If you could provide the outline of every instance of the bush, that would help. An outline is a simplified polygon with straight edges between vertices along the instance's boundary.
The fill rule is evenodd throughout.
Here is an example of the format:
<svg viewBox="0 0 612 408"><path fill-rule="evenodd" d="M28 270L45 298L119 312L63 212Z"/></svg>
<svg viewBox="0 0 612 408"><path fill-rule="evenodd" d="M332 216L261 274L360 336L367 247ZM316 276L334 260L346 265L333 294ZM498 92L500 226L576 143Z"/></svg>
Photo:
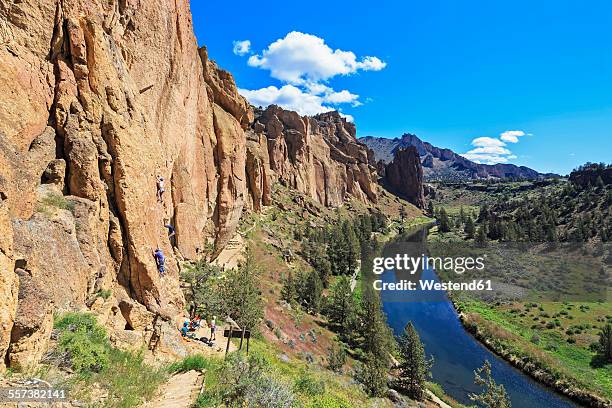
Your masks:
<svg viewBox="0 0 612 408"><path fill-rule="evenodd" d="M58 347L56 351L56 356L63 360L63 364L70 366L75 371L80 373L95 372L100 372L109 365L109 359L110 345L107 339L107 335L103 327L98 325L94 316L89 314L75 313L68 313L55 322L54 328L59 331Z"/></svg>
<svg viewBox="0 0 612 408"><path fill-rule="evenodd" d="M74 203L66 200L64 196L58 193L50 192L46 196L42 198L40 203L37 209L40 212L47 212L49 207L53 207L65 210L74 211Z"/></svg>
<svg viewBox="0 0 612 408"><path fill-rule="evenodd" d="M264 359L254 354L246 358L241 353L232 353L228 357L220 375L225 385L221 391L222 400L228 406L236 406L241 407L245 405L275 408L290 408L294 401L293 393L289 387L272 375L270 367Z"/></svg>
<svg viewBox="0 0 612 408"><path fill-rule="evenodd" d="M311 402L305 408L350 408L353 406L344 400L334 396L328 395L320 395Z"/></svg>
<svg viewBox="0 0 612 408"><path fill-rule="evenodd" d="M341 373L344 365L347 359L347 354L345 348L341 345L337 346L333 346L329 348L328 359L328 368L335 372Z"/></svg>
<svg viewBox="0 0 612 408"><path fill-rule="evenodd" d="M192 371L191 370L203 371L210 367L211 364L210 361L203 356L198 354L192 355L186 357L182 360L174 363L169 366L167 370L171 373Z"/></svg>
<svg viewBox="0 0 612 408"><path fill-rule="evenodd" d="M303 371L300 375L296 380L293 388L295 393L299 393L310 396L321 395L325 393L325 385L322 381L318 381L313 378L308 372Z"/></svg>

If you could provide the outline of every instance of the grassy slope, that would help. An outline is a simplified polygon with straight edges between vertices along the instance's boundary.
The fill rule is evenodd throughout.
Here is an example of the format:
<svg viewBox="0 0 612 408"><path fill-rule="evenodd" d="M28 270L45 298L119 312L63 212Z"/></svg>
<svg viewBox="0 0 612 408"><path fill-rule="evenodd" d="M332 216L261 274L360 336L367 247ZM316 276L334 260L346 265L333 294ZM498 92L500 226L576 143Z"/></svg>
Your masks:
<svg viewBox="0 0 612 408"><path fill-rule="evenodd" d="M515 356L527 357L535 363L578 384L580 388L591 391L612 401L612 365L596 368L590 366L594 354L589 348L590 344L596 340L599 329L605 322L612 321L612 302L569 302L537 301L535 308L532 301L518 302L484 302L464 293L459 296L454 296L453 300L466 319L466 324L476 324L496 346L495 349L508 351ZM437 198L436 206L444 206L451 218L458 215L461 205L467 214L477 212L479 204L488 198L487 193L448 188L443 188L441 197ZM529 251L518 255L536 266L541 262L566 264L571 263L571 259L541 257ZM430 240L450 243L464 240L464 233L455 230L449 233L440 234L435 227L430 235ZM492 242L484 252L490 255L496 252L496 244ZM543 279L540 275L540 280L548 281L551 277ZM592 271L582 271L592 276ZM537 295L536 291L532 290L531 295ZM550 271L555 269L548 264Z"/></svg>

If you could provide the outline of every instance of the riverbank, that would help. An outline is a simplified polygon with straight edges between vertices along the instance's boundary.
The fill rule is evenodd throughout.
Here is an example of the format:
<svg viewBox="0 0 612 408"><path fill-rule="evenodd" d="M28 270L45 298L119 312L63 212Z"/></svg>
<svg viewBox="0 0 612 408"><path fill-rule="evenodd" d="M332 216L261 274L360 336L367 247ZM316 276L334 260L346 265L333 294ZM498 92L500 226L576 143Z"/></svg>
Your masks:
<svg viewBox="0 0 612 408"><path fill-rule="evenodd" d="M554 371L547 367L545 362L533 356L520 356L511 350L511 345L507 344L502 337L493 333L505 333L504 329L492 322L488 322L493 328L485 326L486 321L479 315L482 320L475 319L472 313L464 311L464 307L453 296L449 296L463 327L481 343L494 353L535 380L578 403L595 408L612 408L612 403L592 391L580 388L575 385L576 380L568 378L562 374Z"/></svg>

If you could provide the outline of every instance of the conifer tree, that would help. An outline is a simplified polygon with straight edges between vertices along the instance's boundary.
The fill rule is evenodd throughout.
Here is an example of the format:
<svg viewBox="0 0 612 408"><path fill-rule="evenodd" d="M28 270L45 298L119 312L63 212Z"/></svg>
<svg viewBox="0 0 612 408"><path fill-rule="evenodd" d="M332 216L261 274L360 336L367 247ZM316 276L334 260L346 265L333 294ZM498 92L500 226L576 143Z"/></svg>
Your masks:
<svg viewBox="0 0 612 408"><path fill-rule="evenodd" d="M450 220L449 219L446 211L443 206L439 211L439 230L444 233L446 232L450 232L451 228Z"/></svg>
<svg viewBox="0 0 612 408"><path fill-rule="evenodd" d="M425 395L425 387L426 381L430 374L429 371L432 364L432 360L427 360L425 354L424 348L419 336L411 322L405 327L404 332L398 341L399 352L401 357L400 372L397 382L399 389L404 392L411 398L417 400L422 400Z"/></svg>
<svg viewBox="0 0 612 408"><path fill-rule="evenodd" d="M491 366L488 360L485 360L483 367L480 368L475 371L475 383L484 388L483 392L480 394L470 394L469 398L473 401L481 405L486 408L510 408L511 404L503 385L497 385L491 374Z"/></svg>
<svg viewBox="0 0 612 408"><path fill-rule="evenodd" d="M356 371L356 379L361 382L368 394L373 397L383 397L387 388L387 383L388 367L386 363L378 358L372 353L367 353L363 363L359 365Z"/></svg>
<svg viewBox="0 0 612 408"><path fill-rule="evenodd" d="M471 216L467 216L466 222L464 228L464 232L465 232L468 239L470 239L474 237L475 230L475 226Z"/></svg>
<svg viewBox="0 0 612 408"><path fill-rule="evenodd" d="M331 322L332 322L341 328L348 329L352 319L355 317L356 307L352 291L350 285L350 279L346 276L341 276L335 283L331 290L329 309L327 314Z"/></svg>
<svg viewBox="0 0 612 408"><path fill-rule="evenodd" d="M599 334L598 352L606 362L612 362L612 324L606 324L601 330Z"/></svg>
<svg viewBox="0 0 612 408"><path fill-rule="evenodd" d="M487 245L487 239L485 227L484 225L480 225L477 230L476 233L475 242L477 246L482 247L486 247Z"/></svg>

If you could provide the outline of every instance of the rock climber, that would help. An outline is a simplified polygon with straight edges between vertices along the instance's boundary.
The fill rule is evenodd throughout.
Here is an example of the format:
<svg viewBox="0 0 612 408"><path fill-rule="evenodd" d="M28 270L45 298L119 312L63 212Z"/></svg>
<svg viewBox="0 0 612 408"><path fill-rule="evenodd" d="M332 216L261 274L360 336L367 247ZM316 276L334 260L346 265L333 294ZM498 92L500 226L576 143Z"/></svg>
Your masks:
<svg viewBox="0 0 612 408"><path fill-rule="evenodd" d="M163 275L165 272L165 258L163 253L161 249L157 248L154 252L153 255L155 259L159 273Z"/></svg>
<svg viewBox="0 0 612 408"><path fill-rule="evenodd" d="M180 330L182 336L185 337L188 335L189 329L189 324L186 320L186 322L184 322L183 326Z"/></svg>
<svg viewBox="0 0 612 408"><path fill-rule="evenodd" d="M163 193L165 192L164 183L164 179L162 176L158 175L157 178L157 199L159 202L163 202Z"/></svg>
<svg viewBox="0 0 612 408"><path fill-rule="evenodd" d="M169 223L163 226L168 229L168 239L169 239L171 244L173 247L176 246L175 242L176 238L175 237L176 233L175 228Z"/></svg>

